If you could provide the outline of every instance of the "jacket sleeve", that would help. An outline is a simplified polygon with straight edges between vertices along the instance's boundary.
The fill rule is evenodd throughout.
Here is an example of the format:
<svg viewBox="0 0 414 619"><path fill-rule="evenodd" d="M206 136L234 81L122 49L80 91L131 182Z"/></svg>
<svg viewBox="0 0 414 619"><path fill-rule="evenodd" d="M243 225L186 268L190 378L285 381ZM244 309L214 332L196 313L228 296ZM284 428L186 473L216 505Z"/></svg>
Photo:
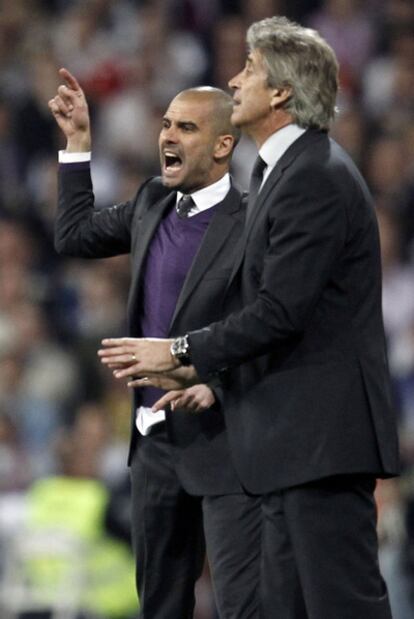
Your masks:
<svg viewBox="0 0 414 619"><path fill-rule="evenodd" d="M268 243L265 250L261 283L255 300L223 321L217 322L189 334L192 361L203 381L226 369L275 350L277 346L292 337L297 337L303 330L344 247L347 231L346 198L321 165L313 169L302 169L299 174L294 175L268 206ZM245 277L254 277L248 273ZM272 193L267 200L272 200Z"/></svg>
<svg viewBox="0 0 414 619"><path fill-rule="evenodd" d="M59 166L58 189L58 209L55 224L55 249L60 254L77 257L92 258L102 258L130 252L131 226L135 204L137 199L106 208L98 209L94 208L94 197L89 163L82 164L63 164Z"/></svg>

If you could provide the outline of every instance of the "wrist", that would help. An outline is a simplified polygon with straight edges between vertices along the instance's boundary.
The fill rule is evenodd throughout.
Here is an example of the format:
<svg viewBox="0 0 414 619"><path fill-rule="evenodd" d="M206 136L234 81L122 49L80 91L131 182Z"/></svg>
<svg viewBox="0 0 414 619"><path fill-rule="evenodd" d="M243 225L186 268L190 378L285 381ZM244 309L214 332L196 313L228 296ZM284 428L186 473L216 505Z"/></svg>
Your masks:
<svg viewBox="0 0 414 619"><path fill-rule="evenodd" d="M73 153L90 152L91 150L91 138L87 135L88 136L76 137L68 138L66 148L66 152L75 152Z"/></svg>

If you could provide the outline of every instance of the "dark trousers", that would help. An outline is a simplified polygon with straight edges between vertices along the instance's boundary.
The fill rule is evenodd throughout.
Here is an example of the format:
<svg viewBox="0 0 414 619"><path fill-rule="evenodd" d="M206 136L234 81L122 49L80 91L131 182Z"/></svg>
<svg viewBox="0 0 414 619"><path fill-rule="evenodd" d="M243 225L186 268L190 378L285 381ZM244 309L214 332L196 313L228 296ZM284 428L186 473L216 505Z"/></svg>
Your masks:
<svg viewBox="0 0 414 619"><path fill-rule="evenodd" d="M204 497L203 502L204 521L207 552L218 614L220 619L256 619L260 617L260 570L262 531L261 518L261 501L259 497L253 497L246 494Z"/></svg>
<svg viewBox="0 0 414 619"><path fill-rule="evenodd" d="M368 476L338 476L259 497L239 495L204 498L204 514L207 546L221 619L360 619L391 619L391 615L386 587L378 569L376 523L376 509L373 496L376 481ZM238 581L241 591L245 582L250 580L250 588L256 583L259 602L253 602L243 615L236 614L226 590L236 590ZM239 517L245 519L246 537L240 540L240 526L234 528L234 521ZM251 527L251 543L246 542ZM260 550L259 555L254 549L255 543ZM259 500L259 508L254 507Z"/></svg>
<svg viewBox="0 0 414 619"><path fill-rule="evenodd" d="M195 583L201 574L205 552L202 519L201 498L189 496L183 489L175 473L170 445L164 429L160 427L155 433L140 439L131 464L132 500L132 534L134 551L136 559L136 572L137 588L140 600L140 619L192 619L195 601L194 592Z"/></svg>

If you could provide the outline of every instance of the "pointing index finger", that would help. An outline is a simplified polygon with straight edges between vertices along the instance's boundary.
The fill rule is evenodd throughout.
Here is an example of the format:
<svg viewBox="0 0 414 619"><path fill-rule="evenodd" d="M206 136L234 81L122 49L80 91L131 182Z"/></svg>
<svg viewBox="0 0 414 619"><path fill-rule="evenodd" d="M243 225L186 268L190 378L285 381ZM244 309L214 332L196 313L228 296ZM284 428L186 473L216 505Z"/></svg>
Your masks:
<svg viewBox="0 0 414 619"><path fill-rule="evenodd" d="M60 76L64 79L69 88L70 88L75 91L81 92L82 90L76 78L65 68L61 68L59 71Z"/></svg>

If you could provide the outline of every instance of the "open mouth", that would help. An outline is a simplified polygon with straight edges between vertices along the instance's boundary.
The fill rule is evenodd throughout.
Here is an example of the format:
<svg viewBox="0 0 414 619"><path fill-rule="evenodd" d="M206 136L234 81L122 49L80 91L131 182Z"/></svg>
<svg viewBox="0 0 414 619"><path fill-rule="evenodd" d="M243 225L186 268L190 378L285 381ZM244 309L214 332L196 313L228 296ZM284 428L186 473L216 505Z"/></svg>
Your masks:
<svg viewBox="0 0 414 619"><path fill-rule="evenodd" d="M170 151L164 151L164 165L166 170L171 171L177 170L181 168L182 164L182 159L177 154Z"/></svg>

